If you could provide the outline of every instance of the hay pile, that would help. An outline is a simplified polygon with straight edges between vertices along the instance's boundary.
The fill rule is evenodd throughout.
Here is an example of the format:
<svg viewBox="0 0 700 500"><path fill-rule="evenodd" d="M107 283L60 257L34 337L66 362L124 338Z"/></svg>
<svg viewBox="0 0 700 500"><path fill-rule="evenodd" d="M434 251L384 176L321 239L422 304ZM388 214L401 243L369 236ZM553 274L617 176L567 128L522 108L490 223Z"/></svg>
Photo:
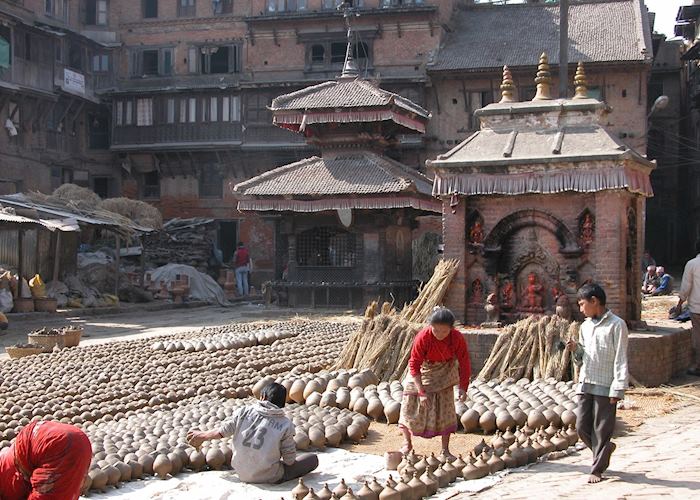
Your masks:
<svg viewBox="0 0 700 500"><path fill-rule="evenodd" d="M564 348L569 339L578 340L579 323L567 321L556 315L550 316L532 316L507 327L500 335L478 377L482 380L513 378L517 380L524 377L528 379L553 377L558 380L576 380L578 375L577 366L571 362L571 354Z"/></svg>
<svg viewBox="0 0 700 500"><path fill-rule="evenodd" d="M121 197L117 198L110 198L102 201L101 208L128 218L140 225L153 229L160 229L163 225L162 215L158 209L151 205L142 201Z"/></svg>
<svg viewBox="0 0 700 500"><path fill-rule="evenodd" d="M398 312L388 303L383 304L377 315L378 303L373 301L367 308L361 328L352 335L332 369L336 370L342 368L371 369L382 381L401 380L406 374L412 344L416 334L422 327L434 308L441 304L460 263L456 260L443 260L438 263L430 280L420 291L418 298Z"/></svg>
<svg viewBox="0 0 700 500"><path fill-rule="evenodd" d="M102 202L101 198L91 190L74 184L67 183L62 185L55 189L53 193L48 198L49 201L65 202L75 207L83 209L95 209L99 207Z"/></svg>

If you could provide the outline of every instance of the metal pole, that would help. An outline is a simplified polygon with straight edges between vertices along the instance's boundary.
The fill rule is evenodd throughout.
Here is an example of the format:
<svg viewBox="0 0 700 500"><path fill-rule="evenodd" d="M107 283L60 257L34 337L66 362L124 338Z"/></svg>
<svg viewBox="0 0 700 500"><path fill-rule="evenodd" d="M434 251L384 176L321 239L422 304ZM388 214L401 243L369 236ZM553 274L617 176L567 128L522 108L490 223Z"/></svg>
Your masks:
<svg viewBox="0 0 700 500"><path fill-rule="evenodd" d="M569 0L560 0L560 23L559 56L559 98L567 98L568 80L568 8Z"/></svg>
<svg viewBox="0 0 700 500"><path fill-rule="evenodd" d="M24 230L20 229L18 231L18 277L19 277L17 289L17 298L21 298L23 279L23 275L24 271L23 267L24 243Z"/></svg>

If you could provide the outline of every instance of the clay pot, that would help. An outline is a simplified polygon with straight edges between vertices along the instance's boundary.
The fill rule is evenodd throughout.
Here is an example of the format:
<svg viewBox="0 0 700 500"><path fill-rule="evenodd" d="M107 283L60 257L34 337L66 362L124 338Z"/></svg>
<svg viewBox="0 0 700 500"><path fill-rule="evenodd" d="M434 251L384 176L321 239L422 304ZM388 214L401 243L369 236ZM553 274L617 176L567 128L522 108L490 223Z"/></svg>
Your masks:
<svg viewBox="0 0 700 500"><path fill-rule="evenodd" d="M555 447L557 451L562 451L566 450L569 446L569 442L567 437L561 435L561 433L557 433L551 440L552 443Z"/></svg>
<svg viewBox="0 0 700 500"><path fill-rule="evenodd" d="M385 462L385 466L386 470L398 470L398 467L402 460L403 456L400 452L393 451L389 451L384 453Z"/></svg>
<svg viewBox="0 0 700 500"><path fill-rule="evenodd" d="M168 475L172 470L172 464L170 460L167 456L163 454L159 454L155 459L153 463L153 469L157 477L161 479L166 479Z"/></svg>
<svg viewBox="0 0 700 500"><path fill-rule="evenodd" d="M354 411L363 415L367 415L368 409L369 401L363 397L359 397L355 402L354 406L352 407L353 411Z"/></svg>
<svg viewBox="0 0 700 500"><path fill-rule="evenodd" d="M528 455L523 450L518 443L514 443L509 449L512 455L516 462L516 466L519 467L525 466L528 462Z"/></svg>
<svg viewBox="0 0 700 500"><path fill-rule="evenodd" d="M490 450L489 446L486 443L484 439L482 439L482 441L474 447L473 453L477 456L481 454L483 451Z"/></svg>
<svg viewBox="0 0 700 500"><path fill-rule="evenodd" d="M461 415L460 421L464 429L467 433L475 431L479 425L479 413L473 409L469 409Z"/></svg>
<svg viewBox="0 0 700 500"><path fill-rule="evenodd" d="M270 376L266 376L260 380L253 386L252 390L253 396L257 399L259 399L262 391L266 386L274 382L274 378Z"/></svg>
<svg viewBox="0 0 700 500"><path fill-rule="evenodd" d="M426 462L431 472L434 472L441 464L441 462L435 457L434 453L432 453L426 458Z"/></svg>
<svg viewBox="0 0 700 500"><path fill-rule="evenodd" d="M190 469L195 472L199 472L205 467L206 463L206 458L202 452L198 450L193 450L189 456L189 460L190 464L189 465Z"/></svg>
<svg viewBox="0 0 700 500"><path fill-rule="evenodd" d="M569 446L572 446L576 444L579 438L578 434L577 432L573 426L569 426L567 430L565 432L567 439L568 437Z"/></svg>
<svg viewBox="0 0 700 500"><path fill-rule="evenodd" d="M378 494L371 489L366 481L365 481L364 485L359 489L355 495L359 500L378 500Z"/></svg>
<svg viewBox="0 0 700 500"><path fill-rule="evenodd" d="M462 477L466 480L480 479L488 474L488 468L478 468L475 464L470 462L463 468L462 473Z"/></svg>
<svg viewBox="0 0 700 500"><path fill-rule="evenodd" d="M299 478L298 482L294 489L292 490L291 494L293 500L302 500L309 493L309 489L304 483L302 478Z"/></svg>
<svg viewBox="0 0 700 500"><path fill-rule="evenodd" d="M576 416L574 412L570 410L566 409L568 410L563 411L561 415L561 420L563 425L567 427L571 426L575 426L576 422Z"/></svg>
<svg viewBox="0 0 700 500"><path fill-rule="evenodd" d="M548 424L547 420L542 413L536 410L532 410L528 415L527 424L531 429L537 429Z"/></svg>
<svg viewBox="0 0 700 500"><path fill-rule="evenodd" d="M347 427L347 432L348 438L356 443L359 443L363 437L363 432L361 426L354 423Z"/></svg>
<svg viewBox="0 0 700 500"><path fill-rule="evenodd" d="M511 452L510 449L506 449L503 455L500 457L504 464L505 468L513 468L517 467L517 461L513 457Z"/></svg>
<svg viewBox="0 0 700 500"><path fill-rule="evenodd" d="M504 432L510 428L515 426L516 424L515 420L511 414L505 411L498 414L496 418L496 425L498 429Z"/></svg>
<svg viewBox="0 0 700 500"><path fill-rule="evenodd" d="M392 401L384 406L384 413L388 424L393 424L398 423L400 415L401 405L398 401Z"/></svg>
<svg viewBox="0 0 700 500"><path fill-rule="evenodd" d="M306 385L301 379L297 379L292 385L289 394L289 398L293 401L300 404L304 402L305 398L304 397L304 390Z"/></svg>
<svg viewBox="0 0 700 500"><path fill-rule="evenodd" d="M455 481L458 476L459 472L457 468L451 463L448 460L446 463L442 465L442 467L443 471L447 473L449 481L449 483L451 483L455 482Z"/></svg>
<svg viewBox="0 0 700 500"><path fill-rule="evenodd" d="M106 472L100 469L91 469L88 474L91 479L91 489L99 491L104 492L107 486L108 478Z"/></svg>
<svg viewBox="0 0 700 500"><path fill-rule="evenodd" d="M532 447L532 442L530 438L527 439L526 444L522 449L522 450L528 457L528 463L532 463L536 462L538 457L537 452L533 446Z"/></svg>
<svg viewBox="0 0 700 500"><path fill-rule="evenodd" d="M112 486L116 486L121 478L121 472L115 467L111 465L107 465L102 469L106 474L108 478L107 485Z"/></svg>
<svg viewBox="0 0 700 500"><path fill-rule="evenodd" d="M309 488L309 491L305 497L303 497L303 500L319 500L319 498L315 493L313 489L314 488Z"/></svg>
<svg viewBox="0 0 700 500"><path fill-rule="evenodd" d="M225 462L225 457L221 450L217 447L210 448L205 457L207 465L211 470L221 470Z"/></svg>
<svg viewBox="0 0 700 500"><path fill-rule="evenodd" d="M341 498L347 493L348 489L348 488L343 478L340 482L333 491L333 493L337 496L335 497Z"/></svg>
<svg viewBox="0 0 700 500"><path fill-rule="evenodd" d="M490 473L495 473L504 469L505 468L505 464L502 459L498 457L499 456L495 453L488 459L487 464L488 464Z"/></svg>
<svg viewBox="0 0 700 500"><path fill-rule="evenodd" d="M359 500L358 498L353 492L351 488L348 488L347 491L344 496L342 496L340 500Z"/></svg>
<svg viewBox="0 0 700 500"><path fill-rule="evenodd" d="M440 465L433 474L438 483L438 488L443 488L447 486L450 482L450 475L444 470L442 465Z"/></svg>
<svg viewBox="0 0 700 500"><path fill-rule="evenodd" d="M143 473L147 475L154 475L153 463L154 465L154 457L147 454L139 457L138 462L142 465L143 469Z"/></svg>
<svg viewBox="0 0 700 500"><path fill-rule="evenodd" d="M491 411L486 411L480 416L479 421L479 425L482 430L486 433L491 433L495 431L496 427L496 418L495 414Z"/></svg>
<svg viewBox="0 0 700 500"><path fill-rule="evenodd" d="M325 447L326 439L325 432L322 432L318 427L312 427L309 431L309 438L311 441L311 445L319 449L324 449Z"/></svg>
<svg viewBox="0 0 700 500"><path fill-rule="evenodd" d="M512 432L511 428L508 428L501 436L504 442L505 447L510 447L508 446L512 445L516 438L514 433Z"/></svg>
<svg viewBox="0 0 700 500"><path fill-rule="evenodd" d="M143 475L143 466L137 461L133 460L129 460L126 464L131 468L131 480L141 479Z"/></svg>
<svg viewBox="0 0 700 500"><path fill-rule="evenodd" d="M413 496L413 491L411 487L405 482L403 478L400 478L395 487L395 491L401 495L401 500L412 500Z"/></svg>
<svg viewBox="0 0 700 500"><path fill-rule="evenodd" d="M323 488L317 493L317 497L321 500L330 500L333 494L331 490L329 488L327 483L325 483Z"/></svg>
<svg viewBox="0 0 700 500"><path fill-rule="evenodd" d="M418 499L422 498L426 496L428 492L426 484L418 478L417 474L414 474L413 478L408 482L408 485L411 489L413 494L413 498Z"/></svg>
<svg viewBox="0 0 700 500"><path fill-rule="evenodd" d="M171 463L172 466L170 474L174 476L178 474L183 469L183 464L180 456L176 453L168 453L167 456Z"/></svg>
<svg viewBox="0 0 700 500"><path fill-rule="evenodd" d="M464 461L462 456L460 453L457 458L452 464L458 472L458 476L460 474L462 469L468 464Z"/></svg>
<svg viewBox="0 0 700 500"><path fill-rule="evenodd" d="M122 482L127 482L131 480L132 473L131 469L128 465L121 461L117 461L113 466L118 469L121 475L119 481Z"/></svg>
<svg viewBox="0 0 700 500"><path fill-rule="evenodd" d="M304 431L298 430L295 432L294 439L295 443L298 450L305 451L310 447L311 441L307 434Z"/></svg>
<svg viewBox="0 0 700 500"><path fill-rule="evenodd" d="M428 467L428 464L425 457L424 457L414 464L414 466L415 470L418 475L422 475Z"/></svg>
<svg viewBox="0 0 700 500"><path fill-rule="evenodd" d="M402 494L396 490L391 486L386 486L379 495L379 500L402 500Z"/></svg>
<svg viewBox="0 0 700 500"><path fill-rule="evenodd" d="M367 415L375 420L379 420L384 414L384 408L381 402L378 398L373 398L368 402Z"/></svg>

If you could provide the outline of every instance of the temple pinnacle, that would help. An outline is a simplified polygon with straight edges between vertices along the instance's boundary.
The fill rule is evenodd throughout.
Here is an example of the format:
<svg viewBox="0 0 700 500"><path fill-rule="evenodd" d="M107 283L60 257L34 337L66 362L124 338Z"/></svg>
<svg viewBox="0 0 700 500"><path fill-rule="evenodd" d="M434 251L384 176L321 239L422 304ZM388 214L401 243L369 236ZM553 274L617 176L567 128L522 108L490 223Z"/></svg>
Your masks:
<svg viewBox="0 0 700 500"><path fill-rule="evenodd" d="M533 100L551 100L551 86L552 82L547 54L543 52L540 57L538 67L537 75L534 82L537 84L537 91Z"/></svg>
<svg viewBox="0 0 700 500"><path fill-rule="evenodd" d="M587 91L587 81L583 63L579 60L574 78L575 92L574 99L583 99L588 98Z"/></svg>
<svg viewBox="0 0 700 500"><path fill-rule="evenodd" d="M503 74L502 83L500 86L502 97L499 103L514 102L513 95L514 88L514 84L511 73L508 66L503 65Z"/></svg>

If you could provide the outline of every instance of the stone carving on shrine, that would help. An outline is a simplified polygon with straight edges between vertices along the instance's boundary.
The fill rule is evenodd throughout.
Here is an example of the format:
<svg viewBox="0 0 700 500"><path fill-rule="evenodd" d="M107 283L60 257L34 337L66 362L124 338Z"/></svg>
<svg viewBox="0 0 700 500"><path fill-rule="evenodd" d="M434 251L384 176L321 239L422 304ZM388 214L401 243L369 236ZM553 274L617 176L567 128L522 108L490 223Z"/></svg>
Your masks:
<svg viewBox="0 0 700 500"><path fill-rule="evenodd" d="M475 245L482 245L484 237L483 227L481 221L475 221L470 230L470 242Z"/></svg>
<svg viewBox="0 0 700 500"><path fill-rule="evenodd" d="M537 276L534 272L528 273L528 283L524 290L520 310L525 312L534 313L543 313L544 286L539 281Z"/></svg>
<svg viewBox="0 0 700 500"><path fill-rule="evenodd" d="M593 216L590 212L586 212L582 219L580 231L580 238L582 245L586 247L590 246L594 239L594 235L595 223Z"/></svg>
<svg viewBox="0 0 700 500"><path fill-rule="evenodd" d="M477 278L472 282L471 291L471 295L472 303L476 304L480 304L483 298L483 286L481 280Z"/></svg>
<svg viewBox="0 0 700 500"><path fill-rule="evenodd" d="M512 310L514 306L513 297L513 285L511 281L506 280L501 291L501 306L503 310L508 311Z"/></svg>
<svg viewBox="0 0 700 500"><path fill-rule="evenodd" d="M500 328L502 325L499 320L500 320L500 310L498 302L498 295L495 293L491 293L487 296L486 303L484 309L486 313L486 321L480 325L486 328Z"/></svg>

